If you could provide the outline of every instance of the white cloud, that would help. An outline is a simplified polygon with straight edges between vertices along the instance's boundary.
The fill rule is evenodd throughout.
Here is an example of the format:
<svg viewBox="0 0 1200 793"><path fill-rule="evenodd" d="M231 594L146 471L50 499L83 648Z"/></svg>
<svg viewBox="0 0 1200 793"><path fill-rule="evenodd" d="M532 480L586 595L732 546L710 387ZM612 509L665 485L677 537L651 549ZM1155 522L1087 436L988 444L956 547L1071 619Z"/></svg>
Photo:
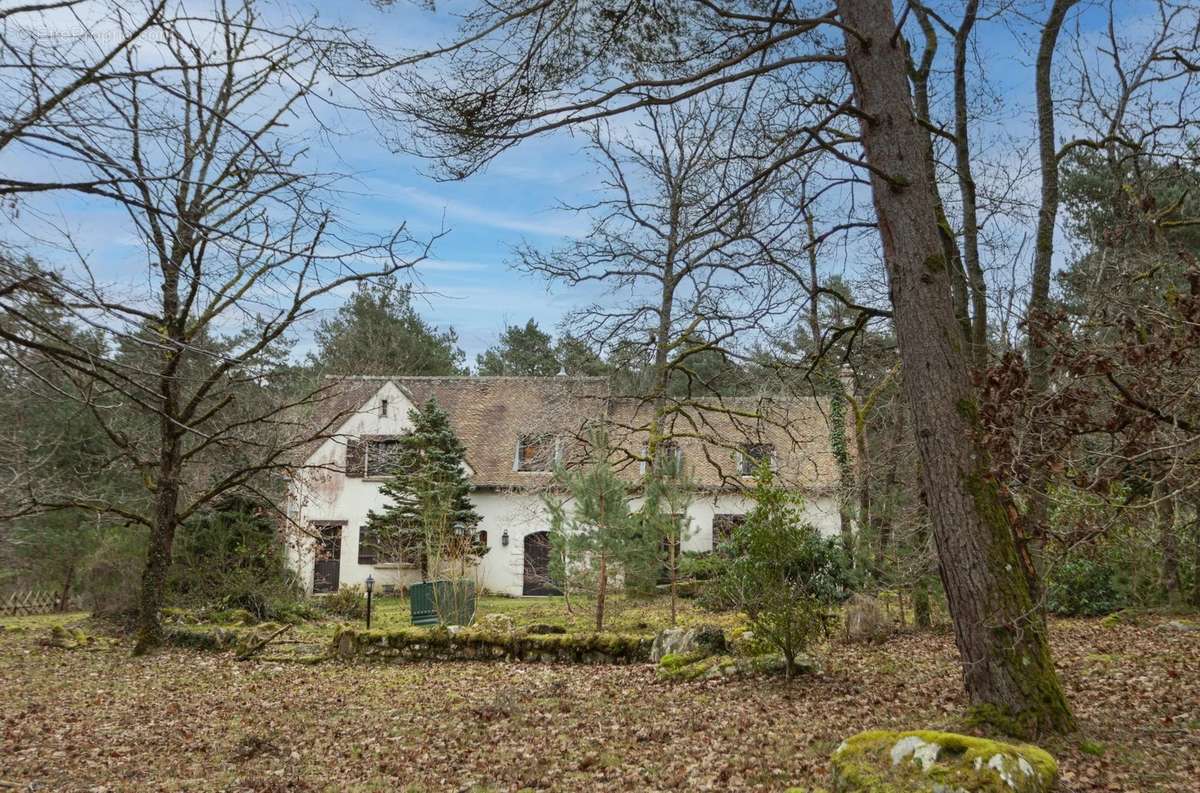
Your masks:
<svg viewBox="0 0 1200 793"><path fill-rule="evenodd" d="M445 214L447 225L453 228L458 220L469 224L549 237L578 237L587 232L586 220L570 213L546 211L517 214L483 207L472 203L437 195L421 188L401 186L391 188L391 196L381 195L381 199L391 198L431 214Z"/></svg>

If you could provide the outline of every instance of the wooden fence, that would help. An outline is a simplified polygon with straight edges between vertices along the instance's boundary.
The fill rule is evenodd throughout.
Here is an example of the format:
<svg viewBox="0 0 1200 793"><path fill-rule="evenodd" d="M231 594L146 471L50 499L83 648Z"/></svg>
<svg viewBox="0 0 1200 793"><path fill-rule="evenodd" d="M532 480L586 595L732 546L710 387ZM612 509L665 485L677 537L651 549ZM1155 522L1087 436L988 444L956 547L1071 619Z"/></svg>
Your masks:
<svg viewBox="0 0 1200 793"><path fill-rule="evenodd" d="M59 607L59 593L50 591L30 591L14 592L6 598L0 597L0 616L10 616L43 614L58 611Z"/></svg>

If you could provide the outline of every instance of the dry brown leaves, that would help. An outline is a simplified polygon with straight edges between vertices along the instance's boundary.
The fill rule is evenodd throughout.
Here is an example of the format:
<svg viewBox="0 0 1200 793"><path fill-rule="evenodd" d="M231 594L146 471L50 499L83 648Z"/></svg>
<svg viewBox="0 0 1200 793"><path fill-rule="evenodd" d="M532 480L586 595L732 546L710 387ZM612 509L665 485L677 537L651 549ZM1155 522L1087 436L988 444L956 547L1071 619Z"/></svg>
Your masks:
<svg viewBox="0 0 1200 793"><path fill-rule="evenodd" d="M790 684L772 680L663 685L648 667L593 667L470 663L369 666L240 663L227 656L171 651L136 660L124 652L67 651L39 647L30 635L0 635L0 779L26 789L53 791L393 791L774 790L825 783L829 753L843 737L868 728L956 728L964 703L953 644L947 636L901 636L880 647L833 645L821 650L827 673ZM1104 628L1094 621L1056 624L1054 648L1082 727L1081 734L1043 743L1062 760L1065 791L1200 791L1200 634L1169 631L1158 624Z"/></svg>

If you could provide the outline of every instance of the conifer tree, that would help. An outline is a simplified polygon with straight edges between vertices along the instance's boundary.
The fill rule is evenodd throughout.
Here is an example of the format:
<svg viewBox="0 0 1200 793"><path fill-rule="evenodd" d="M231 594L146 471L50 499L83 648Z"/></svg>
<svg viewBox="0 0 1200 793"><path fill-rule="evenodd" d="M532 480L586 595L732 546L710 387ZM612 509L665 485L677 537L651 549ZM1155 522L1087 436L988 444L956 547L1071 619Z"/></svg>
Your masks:
<svg viewBox="0 0 1200 793"><path fill-rule="evenodd" d="M609 447L603 433L597 433L591 441L597 460L574 471L560 467L555 476L557 488L545 497L550 517L550 538L553 550L551 565L552 578L569 599L571 592L583 592L595 597L595 630L603 631L610 582L625 573L631 554L639 549L644 539L639 530L640 523L629 509L629 484L619 477L608 460Z"/></svg>
<svg viewBox="0 0 1200 793"><path fill-rule="evenodd" d="M653 444L654 452L647 451L648 458L641 483L642 502L634 517L637 528L626 552L625 590L635 593L652 594L661 586L667 586L671 599L671 624L676 625L678 606L678 587L682 557L682 544L693 535L693 527L688 512L695 493L695 483L691 480L674 443L660 441Z"/></svg>
<svg viewBox="0 0 1200 793"><path fill-rule="evenodd" d="M464 467L465 448L452 429L447 415L432 398L423 405L408 412L413 427L400 437L391 476L379 489L390 503L379 512L370 511L365 529L380 552L380 558L412 560L420 564L423 578L452 571L461 578L482 553L475 535L481 519L470 499L472 488Z"/></svg>

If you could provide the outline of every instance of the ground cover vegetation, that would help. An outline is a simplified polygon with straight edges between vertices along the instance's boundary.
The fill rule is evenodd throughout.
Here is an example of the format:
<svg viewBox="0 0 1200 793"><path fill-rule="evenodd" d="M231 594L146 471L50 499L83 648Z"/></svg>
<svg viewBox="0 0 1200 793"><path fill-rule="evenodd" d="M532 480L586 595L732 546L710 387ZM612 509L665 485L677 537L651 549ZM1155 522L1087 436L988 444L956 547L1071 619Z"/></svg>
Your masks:
<svg viewBox="0 0 1200 793"><path fill-rule="evenodd" d="M40 638L54 618L5 619L0 662L16 696L0 737L21 783L202 787L206 773L231 789L322 789L321 766L360 788L555 789L586 783L617 789L761 789L823 785L832 747L859 729L963 728L1034 737L1059 757L1067 789L1183 790L1196 776L1195 610L1200 607L1200 288L1197 6L1169 0L1095 6L1070 0L1008 4L850 0L769 6L732 0L674 4L529 0L467 9L436 50L407 54L303 15L279 26L252 0L212 5L100 0L24 5L0 12L4 39L79 12L80 37L36 36L0 52L0 154L29 166L0 176L6 232L0 246L0 593L50 589L64 612L79 606L114 620ZM821 663L791 684L760 676L668 684L653 670L482 666L242 666L229 654L147 653L183 635L213 650L212 636L240 625L235 655L261 653L260 641L294 641L322 659L335 633L364 616L362 592L347 589L316 604L284 565L285 481L307 449L333 435L347 411L329 411L330 374L557 375L607 376L614 393L639 399L645 445L559 471L546 503L554 522L554 576L565 596L533 602L482 597L475 621L637 635L712 624L782 652L788 676L808 653ZM513 324L469 367L456 334L422 316L413 285L434 239L360 234L339 220L342 176L313 168L297 118L336 138L318 96L336 84L400 152L422 155L444 177L464 180L510 148L557 130L575 132L601 181L581 238L514 250L511 265L557 289L603 294L552 328ZM752 513L713 554L681 554L690 484L671 464L676 439L722 444L721 421L773 422L766 402L815 398L822 409L835 468L840 534L832 544L804 527L793 499L760 471ZM381 543L461 580L473 556L474 523L460 445L433 403L424 407L373 528ZM145 257L145 273L118 285L37 202L42 195L89 202L123 218ZM1030 52L1028 109L1000 88L984 28ZM407 600L380 598L374 615L380 629L407 628ZM529 751L535 733L562 744L560 752ZM317 325L312 353L299 354L306 321ZM346 294L320 323L313 312ZM380 691L393 709L375 720Z"/></svg>
<svg viewBox="0 0 1200 793"><path fill-rule="evenodd" d="M5 781L50 789L307 791L576 790L765 790L829 788L830 756L844 738L863 730L925 728L976 732L961 720L967 701L956 675L956 653L950 632L907 632L884 644L849 643L835 639L814 646L824 670L787 684L782 677L663 682L649 665L593 666L481 662L380 664L237 662L234 655L171 649L131 662L128 643L73 651L40 645L54 616L0 620L0 675L5 681L6 707L0 726ZM1105 626L1093 620L1050 620L1058 667L1081 725L1078 734L1039 741L1060 763L1062 790L1190 792L1199 769L1193 748L1200 680L1194 648L1195 635L1166 628L1167 618L1149 616ZM531 620L544 617L538 602L509 600L530 609ZM84 630L99 634L98 627L77 615Z"/></svg>

